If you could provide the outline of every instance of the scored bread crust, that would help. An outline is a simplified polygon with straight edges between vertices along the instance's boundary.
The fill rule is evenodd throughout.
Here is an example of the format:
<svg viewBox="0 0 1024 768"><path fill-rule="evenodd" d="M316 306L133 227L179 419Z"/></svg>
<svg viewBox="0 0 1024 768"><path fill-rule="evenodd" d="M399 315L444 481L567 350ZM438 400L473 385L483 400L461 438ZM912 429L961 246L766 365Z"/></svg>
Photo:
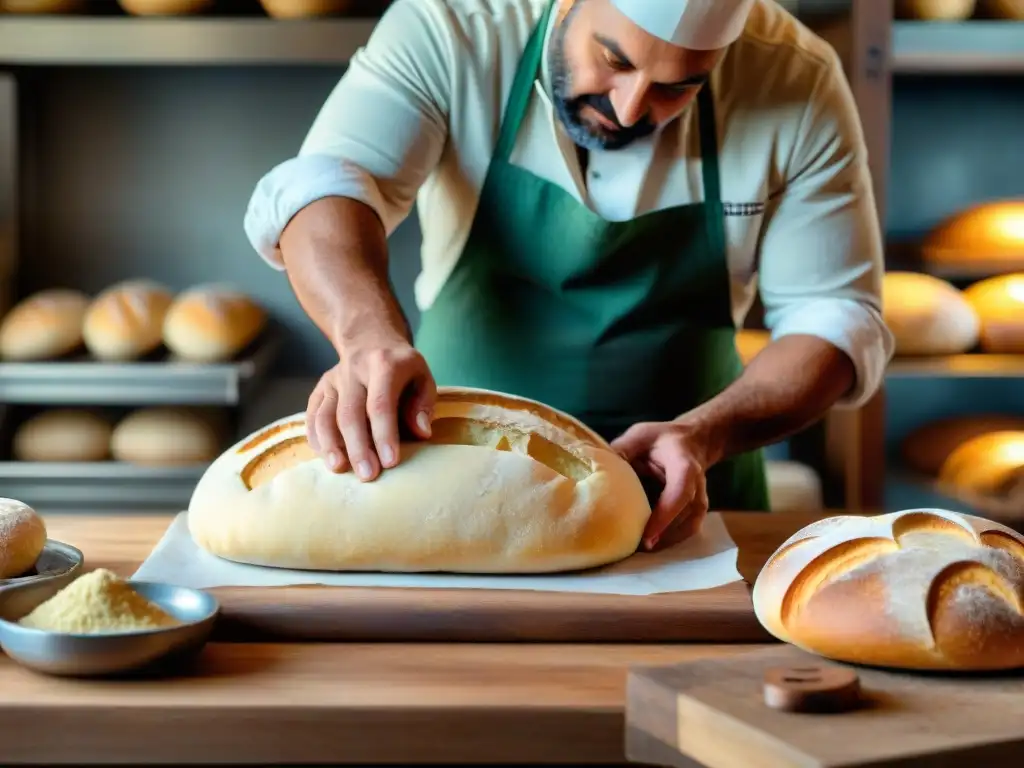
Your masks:
<svg viewBox="0 0 1024 768"><path fill-rule="evenodd" d="M185 360L208 363L231 359L254 340L264 328L268 319L265 310L251 298L226 286L206 285L191 288L177 296L165 316L162 331L164 343L175 355Z"/></svg>
<svg viewBox="0 0 1024 768"><path fill-rule="evenodd" d="M772 555L754 583L753 602L758 621L774 636L810 652L839 661L900 668L973 671L1010 669L1024 666L1024 538L1010 528L982 518L941 509L921 508L868 517L850 516L831 517L812 524L793 535Z"/></svg>
<svg viewBox="0 0 1024 768"><path fill-rule="evenodd" d="M586 569L622 560L635 552L652 509L634 469L594 432L574 418L535 401L480 389L440 387L429 441L402 443L400 463L371 482L362 482L350 471L333 474L307 444L303 413L281 419L237 443L213 462L196 485L187 514L191 536L200 547L227 560L272 567L333 571L505 573L542 573Z"/></svg>

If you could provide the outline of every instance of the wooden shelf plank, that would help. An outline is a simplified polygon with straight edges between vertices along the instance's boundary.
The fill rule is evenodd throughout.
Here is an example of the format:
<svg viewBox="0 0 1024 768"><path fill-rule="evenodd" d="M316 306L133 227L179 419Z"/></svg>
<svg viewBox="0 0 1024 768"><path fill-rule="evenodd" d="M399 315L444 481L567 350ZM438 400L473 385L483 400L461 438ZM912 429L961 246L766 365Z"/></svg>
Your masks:
<svg viewBox="0 0 1024 768"><path fill-rule="evenodd" d="M887 377L927 377L972 378L1024 377L1024 355L965 354L950 356L911 358L895 358L890 364L887 371Z"/></svg>
<svg viewBox="0 0 1024 768"><path fill-rule="evenodd" d="M368 41L377 18L339 18L284 21L258 17L184 18L65 17L7 17L0 26L0 65L60 66L65 65L131 66L150 65L201 66L265 65L343 65Z"/></svg>
<svg viewBox="0 0 1024 768"><path fill-rule="evenodd" d="M893 23L891 68L894 73L975 74L1024 73L1024 22L1002 21L968 21L960 23L901 21Z"/></svg>

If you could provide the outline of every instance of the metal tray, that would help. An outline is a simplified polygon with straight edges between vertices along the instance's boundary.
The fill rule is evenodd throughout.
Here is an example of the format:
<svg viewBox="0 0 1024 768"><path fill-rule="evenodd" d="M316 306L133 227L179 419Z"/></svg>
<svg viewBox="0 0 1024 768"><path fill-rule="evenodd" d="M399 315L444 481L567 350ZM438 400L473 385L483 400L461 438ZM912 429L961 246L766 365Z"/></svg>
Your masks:
<svg viewBox="0 0 1024 768"><path fill-rule="evenodd" d="M36 582L55 580L68 582L82 569L84 562L84 557L81 551L70 545L48 538L43 549L35 564L35 569L33 573L18 577L7 579L0 579L0 589Z"/></svg>
<svg viewBox="0 0 1024 768"><path fill-rule="evenodd" d="M38 509L55 510L71 507L76 509L131 510L157 509L164 510L178 510L186 508L199 478L209 465L205 463L184 466L152 467L114 461L94 462L34 462L2 461L0 465L0 485L5 496L18 499Z"/></svg>
<svg viewBox="0 0 1024 768"><path fill-rule="evenodd" d="M148 405L238 405L269 373L282 346L284 333L273 325L235 361L215 364L203 364L182 361L170 356L163 360L122 363L99 362L87 357L69 360L24 363L0 362L0 401L6 404L143 406Z"/></svg>

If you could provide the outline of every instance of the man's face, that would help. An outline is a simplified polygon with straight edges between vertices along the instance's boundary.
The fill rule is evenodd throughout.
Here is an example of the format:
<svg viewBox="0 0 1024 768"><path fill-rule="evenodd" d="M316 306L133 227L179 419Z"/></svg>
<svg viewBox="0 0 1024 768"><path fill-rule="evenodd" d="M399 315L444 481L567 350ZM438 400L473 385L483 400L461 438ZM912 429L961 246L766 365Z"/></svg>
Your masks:
<svg viewBox="0 0 1024 768"><path fill-rule="evenodd" d="M608 150L621 148L647 135L679 115L693 99L725 51L698 51L679 48L650 35L634 24L607 0L562 0L561 10L564 14L552 36L550 59L555 109L569 135L577 145L590 150Z"/></svg>

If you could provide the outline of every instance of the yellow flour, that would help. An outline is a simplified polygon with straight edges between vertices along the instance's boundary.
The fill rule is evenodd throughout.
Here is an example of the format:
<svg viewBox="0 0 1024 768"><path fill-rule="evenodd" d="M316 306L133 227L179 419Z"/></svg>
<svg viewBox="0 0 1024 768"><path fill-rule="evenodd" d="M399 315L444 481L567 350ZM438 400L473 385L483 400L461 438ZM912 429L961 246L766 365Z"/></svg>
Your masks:
<svg viewBox="0 0 1024 768"><path fill-rule="evenodd" d="M19 621L21 626L61 633L92 634L143 630L178 625L179 621L134 591L128 584L107 569L98 569L82 575Z"/></svg>

